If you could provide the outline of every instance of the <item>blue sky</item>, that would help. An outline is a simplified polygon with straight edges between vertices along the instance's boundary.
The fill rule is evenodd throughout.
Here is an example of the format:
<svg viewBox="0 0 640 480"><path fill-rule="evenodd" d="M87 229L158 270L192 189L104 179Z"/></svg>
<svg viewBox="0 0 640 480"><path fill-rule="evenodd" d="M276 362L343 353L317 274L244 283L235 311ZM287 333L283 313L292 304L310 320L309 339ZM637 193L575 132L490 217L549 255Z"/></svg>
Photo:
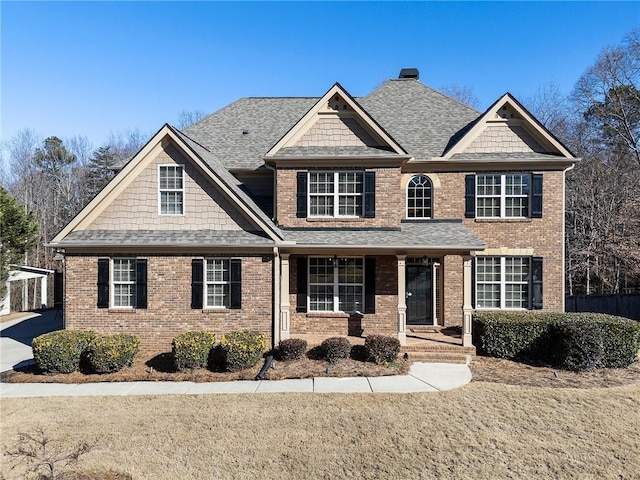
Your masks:
<svg viewBox="0 0 640 480"><path fill-rule="evenodd" d="M243 96L320 96L337 80L354 96L365 95L389 78L395 78L402 67L418 67L421 81L436 88L455 84L472 86L483 110L507 90L523 100L540 86L553 81L568 94L579 76L591 65L604 46L618 44L631 29L640 26L640 2L338 2L279 3L215 2L1 2L1 112L0 141L6 141L22 128L31 128L43 136L87 136L97 148L112 132L135 128L152 134L166 122L175 123L181 110L212 112Z"/></svg>

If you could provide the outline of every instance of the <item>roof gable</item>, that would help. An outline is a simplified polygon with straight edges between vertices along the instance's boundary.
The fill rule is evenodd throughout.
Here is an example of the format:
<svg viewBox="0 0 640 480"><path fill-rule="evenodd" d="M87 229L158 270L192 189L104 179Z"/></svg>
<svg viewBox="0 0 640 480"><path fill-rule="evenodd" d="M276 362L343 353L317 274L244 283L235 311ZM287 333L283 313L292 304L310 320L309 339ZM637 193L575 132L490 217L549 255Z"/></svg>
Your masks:
<svg viewBox="0 0 640 480"><path fill-rule="evenodd" d="M364 152L379 151L385 151L391 154L407 155L405 151L343 88L340 84L336 83L316 103L266 154L265 157L272 157L285 154L287 149L303 153L307 148L309 152L318 152L322 148L347 147L353 149L360 149Z"/></svg>
<svg viewBox="0 0 640 480"><path fill-rule="evenodd" d="M83 230L88 227L102 228L94 223L99 216L108 209L149 166L163 150L169 144L177 147L182 155L197 168L204 178L201 182L210 182L227 205L227 209L232 205L244 219L240 223L245 225L255 225L255 228L264 232L273 240L279 240L283 237L277 228L243 191L239 190L236 179L219 164L215 158L204 159L202 153L207 151L170 126L165 124L100 193L52 240L51 245L59 244L66 236L77 230ZM196 151L199 147L201 152Z"/></svg>
<svg viewBox="0 0 640 480"><path fill-rule="evenodd" d="M506 93L487 109L457 141L448 147L442 158L450 158L455 154L515 153L550 154L573 159L573 154L554 136L541 124L510 94Z"/></svg>

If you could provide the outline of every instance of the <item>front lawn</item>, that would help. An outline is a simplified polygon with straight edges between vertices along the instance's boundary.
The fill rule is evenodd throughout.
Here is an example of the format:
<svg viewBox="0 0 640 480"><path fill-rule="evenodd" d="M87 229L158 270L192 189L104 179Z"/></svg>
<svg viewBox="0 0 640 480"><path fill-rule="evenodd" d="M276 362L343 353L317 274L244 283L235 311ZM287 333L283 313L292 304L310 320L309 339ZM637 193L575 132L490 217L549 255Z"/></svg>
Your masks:
<svg viewBox="0 0 640 480"><path fill-rule="evenodd" d="M140 397L22 398L0 400L3 451L15 443L18 431L31 431L38 426L71 444L97 438L98 446L81 460L80 470L113 471L139 479L173 480L177 478L194 479L306 478L411 479L425 478L464 479L549 478L572 479L632 479L640 472L640 385L601 389L552 389L477 382L457 390L424 394L346 394L177 395ZM9 471L6 457L0 463L6 480L20 478L17 471Z"/></svg>

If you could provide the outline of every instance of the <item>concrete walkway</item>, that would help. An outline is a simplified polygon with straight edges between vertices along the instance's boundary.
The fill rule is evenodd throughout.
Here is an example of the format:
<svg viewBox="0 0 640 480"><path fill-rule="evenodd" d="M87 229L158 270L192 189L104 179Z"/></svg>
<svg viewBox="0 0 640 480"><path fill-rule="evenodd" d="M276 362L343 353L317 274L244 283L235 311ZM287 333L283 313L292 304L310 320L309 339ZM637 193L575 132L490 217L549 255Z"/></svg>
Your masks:
<svg viewBox="0 0 640 480"><path fill-rule="evenodd" d="M198 383L192 382L111 382L76 384L42 383L0 383L0 397L93 396L134 395L246 393L316 392L321 393L380 393L385 392L398 393L435 392L461 387L471 381L471 371L466 365L452 364L424 363L414 362L408 375L377 377L321 377L302 379ZM44 333L62 328L62 321L56 318L55 309L41 313L32 313L18 319L0 324L1 329L0 360L2 371L10 370L33 362L31 342L34 337Z"/></svg>
<svg viewBox="0 0 640 480"><path fill-rule="evenodd" d="M271 393L300 392L305 393L403 393L436 392L461 387L471 381L471 373L467 365L427 363L414 363L408 375L377 377L320 377L304 379L219 382L204 383L184 382L124 382L72 384L48 383L0 383L0 398L64 396L73 397L79 396L150 395L180 394Z"/></svg>

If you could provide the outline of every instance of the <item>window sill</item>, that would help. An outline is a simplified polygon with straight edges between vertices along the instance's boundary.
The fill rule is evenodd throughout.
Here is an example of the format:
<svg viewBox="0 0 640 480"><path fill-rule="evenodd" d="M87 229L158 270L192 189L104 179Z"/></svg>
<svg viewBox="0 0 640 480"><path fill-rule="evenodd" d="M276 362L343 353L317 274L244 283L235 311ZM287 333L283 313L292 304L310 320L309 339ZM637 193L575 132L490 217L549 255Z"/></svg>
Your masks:
<svg viewBox="0 0 640 480"><path fill-rule="evenodd" d="M475 221L477 223L531 223L533 219L531 218L476 218Z"/></svg>
<svg viewBox="0 0 640 480"><path fill-rule="evenodd" d="M134 313L137 309L133 307L109 307L108 309L108 313Z"/></svg>
<svg viewBox="0 0 640 480"><path fill-rule="evenodd" d="M349 318L354 314L342 312L310 312L306 314L306 318Z"/></svg>
<svg viewBox="0 0 640 480"><path fill-rule="evenodd" d="M228 313L232 310L231 309L226 307L207 307L202 309L202 312L207 314L214 313Z"/></svg>
<svg viewBox="0 0 640 480"><path fill-rule="evenodd" d="M364 222L366 218L360 217L306 217L306 221L311 223L318 222L334 222L338 223L347 222Z"/></svg>

